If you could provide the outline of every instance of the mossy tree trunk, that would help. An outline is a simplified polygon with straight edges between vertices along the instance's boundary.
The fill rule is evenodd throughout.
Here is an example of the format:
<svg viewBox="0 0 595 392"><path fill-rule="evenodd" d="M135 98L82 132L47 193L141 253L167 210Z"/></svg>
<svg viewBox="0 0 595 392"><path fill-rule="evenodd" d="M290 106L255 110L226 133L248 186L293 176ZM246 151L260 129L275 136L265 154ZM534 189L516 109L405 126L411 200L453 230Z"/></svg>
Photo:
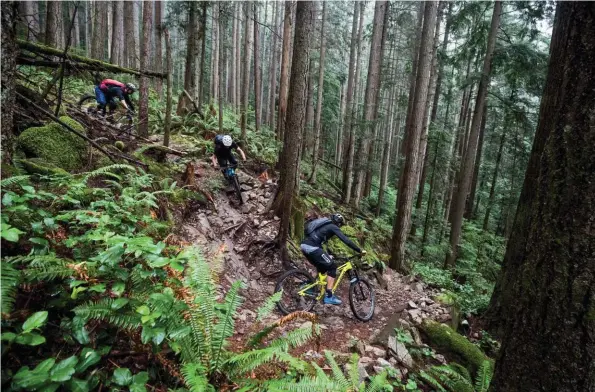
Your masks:
<svg viewBox="0 0 595 392"><path fill-rule="evenodd" d="M278 241L281 249L281 257L285 267L290 263L287 249L287 243L290 233L290 222L292 218L292 210L293 200L296 194L296 177L299 166L299 156L302 139L302 130L305 124L306 95L307 91L309 34L312 27L312 21L313 1L301 1L297 3L295 40L292 58L292 65L288 99L287 128L293 132L286 132L280 163L281 168L278 194L281 217Z"/></svg>
<svg viewBox="0 0 595 392"><path fill-rule="evenodd" d="M541 105L538 125L512 233L505 257L503 271L493 296L491 312L493 326L500 327L503 338L491 391L556 391L560 392L595 391L595 161L595 5L590 2L560 2L557 6L550 51L549 69Z"/></svg>
<svg viewBox="0 0 595 392"><path fill-rule="evenodd" d="M1 158L2 162L7 162L11 161L14 144L13 125L14 127L13 117L16 94L16 58L18 54L18 48L15 41L16 35L16 24L18 16L18 2L3 1L1 4L1 49L2 53L1 60L1 104L2 108L1 113L1 147L2 145Z"/></svg>
<svg viewBox="0 0 595 392"><path fill-rule="evenodd" d="M149 47L150 49L150 39L152 32L153 6L153 2L148 2L144 4L143 11L143 29L142 40L141 63L141 71L146 71L150 64ZM148 111L149 89L149 78L145 75L140 77L139 98L139 122L138 131L140 136L144 137L148 137Z"/></svg>

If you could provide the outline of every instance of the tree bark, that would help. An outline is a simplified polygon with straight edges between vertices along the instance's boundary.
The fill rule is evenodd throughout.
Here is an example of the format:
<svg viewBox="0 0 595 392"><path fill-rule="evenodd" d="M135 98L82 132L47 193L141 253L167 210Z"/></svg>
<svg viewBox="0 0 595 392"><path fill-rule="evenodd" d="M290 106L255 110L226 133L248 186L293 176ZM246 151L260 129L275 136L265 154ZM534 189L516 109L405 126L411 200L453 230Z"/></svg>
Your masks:
<svg viewBox="0 0 595 392"><path fill-rule="evenodd" d="M310 57L308 70L309 74L308 83L307 95L306 114L306 122L304 130L304 142L302 143L301 156L304 156L310 145L312 131L314 119L314 79L315 77L313 72L314 68L314 59Z"/></svg>
<svg viewBox="0 0 595 392"><path fill-rule="evenodd" d="M362 120L365 131L360 145L359 152L358 170L355 183L355 196L353 200L353 205L358 208L363 192L363 188L370 157L370 148L372 141L372 137L376 124L376 110L378 91L380 87L380 71L383 55L382 50L385 15L388 5L388 1L376 1L375 5L373 27L372 35L365 96L364 99L364 111Z"/></svg>
<svg viewBox="0 0 595 392"><path fill-rule="evenodd" d="M218 96L218 123L219 133L223 133L223 101L224 103L223 94L225 88L224 83L225 78L223 77L224 69L224 62L223 60L225 48L225 36L224 32L225 28L225 22L224 18L225 10L222 10L225 3L221 2L217 4L218 16L218 22L216 27L218 30L217 34L219 38L218 41L218 54L219 60L218 64L219 68L217 71L219 75L219 83L217 87L218 91L217 98Z"/></svg>
<svg viewBox="0 0 595 392"><path fill-rule="evenodd" d="M35 1L25 1L19 4L23 5L24 13L23 17L26 25L27 32L26 39L29 41L36 42L39 38L40 31L39 16L38 3Z"/></svg>
<svg viewBox="0 0 595 392"><path fill-rule="evenodd" d="M196 82L196 74L195 70L198 57L198 43L199 39L198 16L198 2L190 1L188 2L189 10L187 32L187 39L186 54L184 74L184 89L191 94L195 91L197 83ZM177 114L180 115L191 110L193 106L188 97L184 93L180 97L177 110ZM215 46L214 57L217 52L217 48ZM214 74L218 74L218 72L214 72Z"/></svg>
<svg viewBox="0 0 595 392"><path fill-rule="evenodd" d="M269 129L274 130L276 129L275 117L276 111L276 90L278 62L280 54L278 49L278 36L280 33L280 29L278 28L280 21L281 7L279 2L274 2L274 13L273 18L274 24L271 53L272 57L270 66L269 96L268 123Z"/></svg>
<svg viewBox="0 0 595 392"><path fill-rule="evenodd" d="M501 289L495 291L492 301L499 302L506 311L498 314L503 334L502 344L490 390L494 392L512 391L525 392L540 390L567 392L595 390L595 323L593 315L595 308L595 235L593 218L595 214L595 159L595 121L593 115L595 96L595 53L592 46L595 41L595 6L588 2L559 2L557 6L551 43L549 69L541 105L538 125L512 234L507 249L500 281Z"/></svg>
<svg viewBox="0 0 595 392"><path fill-rule="evenodd" d="M325 34L326 8L326 2L322 2L321 32L320 39L320 52L319 69L317 93L317 102L314 127L316 132L314 146L312 154L312 171L309 182L314 184L316 181L316 172L317 164L320 153L320 142L322 123L321 125L322 113L322 105L323 97L325 62L326 47Z"/></svg>
<svg viewBox="0 0 595 392"><path fill-rule="evenodd" d="M399 106L395 104L396 97L400 96L400 91L395 84L392 89L391 94L389 97L389 101L387 115L388 118L383 139L383 146L381 164L380 181L378 195L378 199L376 211L376 216L380 216L381 214L384 202L384 197L388 180L389 164L392 143L393 125L394 116L393 115L393 106Z"/></svg>
<svg viewBox="0 0 595 392"><path fill-rule="evenodd" d="M487 119L487 105L485 105L483 111L479 134L478 146L474 163L474 167L472 180L470 185L471 187L468 197L466 201L465 209L465 213L464 215L465 219L473 219L473 209L476 193L482 154L485 131Z"/></svg>
<svg viewBox="0 0 595 392"><path fill-rule="evenodd" d="M153 64L154 71L158 72L162 72L164 63L162 50L163 46L163 33L164 29L163 20L165 13L165 2L160 0L155 0L155 24L156 24L154 29L155 33L155 56ZM162 96L162 92L163 87L161 79L157 79L155 82L156 91L159 96ZM166 53L166 61L170 61L169 60ZM167 70L168 76L169 78L169 70Z"/></svg>
<svg viewBox="0 0 595 392"><path fill-rule="evenodd" d="M402 272L408 269L405 262L405 245L410 227L413 198L417 181L417 173L419 154L419 146L423 122L423 115L429 86L432 46L437 10L437 1L425 2L422 33L419 50L418 68L416 74L413 105L406 122L405 143L406 156L403 171L399 183L399 189L397 201L397 215L393 231L390 267Z"/></svg>
<svg viewBox="0 0 595 392"><path fill-rule="evenodd" d="M58 1L48 1L46 5L46 18L45 45L58 48L63 48L63 29L62 6L62 2Z"/></svg>
<svg viewBox="0 0 595 392"><path fill-rule="evenodd" d="M494 3L494 8L488 40L481 78L479 83L473 118L468 145L464 154L459 177L459 183L455 194L452 201L454 209L451 221L450 246L445 262L445 267L449 268L454 267L457 259L458 249L462 228L464 209L467 195L469 191L469 185L472 179L480 126L490 80L491 68L491 62L495 45L500 19L502 4L499 0Z"/></svg>
<svg viewBox="0 0 595 392"><path fill-rule="evenodd" d="M249 2L244 3L246 21L244 35L244 61L242 81L242 96L240 120L241 124L241 140L246 143L247 119L247 115L250 86L250 73L251 55L250 51L251 47L252 32L251 28L253 24L251 21L251 12L252 4Z"/></svg>
<svg viewBox="0 0 595 392"><path fill-rule="evenodd" d="M350 56L350 71L353 64L355 71L351 71L349 77L353 77L351 87L348 80L348 94L346 106L346 118L345 122L348 133L347 142L345 149L346 156L344 160L343 191L343 204L349 204L351 200L353 177L355 146L356 139L354 122L356 114L355 106L357 101L357 96L356 92L359 76L361 49L361 37L362 33L365 2L354 2L354 16L352 28L352 36Z"/></svg>
<svg viewBox="0 0 595 392"><path fill-rule="evenodd" d="M201 48L199 69L197 106L202 110L202 101L204 93L205 66L206 60L206 49L207 15L207 10L208 2L204 1L201 5L202 5L201 21L202 29L202 33Z"/></svg>
<svg viewBox="0 0 595 392"><path fill-rule="evenodd" d="M16 35L18 15L18 2L8 1L2 1L0 6L1 22L1 67L2 71L0 75L1 77L1 130L0 134L1 146L1 159L2 163L11 163L14 144L14 120L13 116L15 109L16 87L16 61L19 51L16 42Z"/></svg>
<svg viewBox="0 0 595 392"><path fill-rule="evenodd" d="M114 1L112 6L113 16L113 27L111 51L111 57L110 61L111 63L120 65L123 64L124 36L124 2L120 0L121 1ZM161 71L161 69L153 69L156 71ZM159 53L159 59L161 56Z"/></svg>
<svg viewBox="0 0 595 392"><path fill-rule="evenodd" d="M124 32L126 43L126 47L124 51L125 60L128 67L133 68L138 68L137 48L140 43L136 40L136 36L134 32L135 25L133 21L128 20L127 23L123 23L124 25ZM134 15L134 1L123 1L124 14L130 16L130 17Z"/></svg>
<svg viewBox="0 0 595 392"><path fill-rule="evenodd" d="M260 47L259 26L257 2L253 2L253 11L254 49L254 85L255 99L254 103L255 117L255 131L260 130L262 101L261 90L261 81L260 56Z"/></svg>
<svg viewBox="0 0 595 392"><path fill-rule="evenodd" d="M292 1L286 1L285 4L284 16L282 52L281 70L280 72L279 103L276 133L279 140L284 140L286 116L287 110L287 99L289 79L289 73L291 65L290 49L291 43L293 18L292 17Z"/></svg>
<svg viewBox="0 0 595 392"><path fill-rule="evenodd" d="M308 72L308 62L309 34L312 24L313 2L309 1L297 1L295 41L292 57L291 77L288 98L287 128L295 131L285 133L283 152L280 156L280 166L281 166L278 195L280 208L280 225L278 239L281 250L281 258L286 266L290 263L287 247L287 242L289 238L293 200L296 195L295 191L296 185L295 179L298 173L299 155L302 139L302 134L299 130L303 129L305 124L305 113Z"/></svg>
<svg viewBox="0 0 595 392"><path fill-rule="evenodd" d="M508 128L504 127L500 140L497 156L491 183L489 197L482 228L485 232L488 228L489 220L492 208L494 204L495 198L495 189L497 180L504 147L506 139L507 129Z"/></svg>
<svg viewBox="0 0 595 392"><path fill-rule="evenodd" d="M159 34L163 34L165 38L166 56L167 75L166 86L167 91L166 94L166 108L164 130L164 145L169 146L170 133L171 125L172 103L173 99L173 59L171 45L171 41L169 31L164 27ZM156 3L156 7L160 7L160 1Z"/></svg>
<svg viewBox="0 0 595 392"><path fill-rule="evenodd" d="M110 59L112 55L112 50L113 28L113 1L106 1L105 7L106 11L106 27L107 33L106 31L107 39L107 59Z"/></svg>
<svg viewBox="0 0 595 392"><path fill-rule="evenodd" d="M144 4L143 11L143 27L141 57L141 72L147 70L150 64L150 58L149 54L150 46L150 39L152 30L153 8L153 2L149 1ZM144 74L140 79L139 94L139 119L138 132L141 137L148 137L148 114L149 86L149 78Z"/></svg>
<svg viewBox="0 0 595 392"><path fill-rule="evenodd" d="M142 0L133 0L132 14L133 20L133 29L134 39L137 44L134 47L136 59L141 59L140 58L141 45L140 36L140 26L141 12L141 8ZM140 60L136 60L137 64Z"/></svg>
<svg viewBox="0 0 595 392"><path fill-rule="evenodd" d="M219 20L218 11L220 4L218 1L213 4L212 19L211 17L213 31L212 31L211 54L211 71L210 69L211 77L211 96L213 102L218 102L219 94L219 78L222 77L219 73L219 63L221 60L219 54L218 48L219 34Z"/></svg>
<svg viewBox="0 0 595 392"><path fill-rule="evenodd" d="M235 108L239 104L236 100L236 82L239 76L236 74L237 66L237 62L240 60L236 53L239 43L236 37L238 33L239 24L238 21L238 3L234 3L233 8L232 38L231 68L230 87L230 100L231 106Z"/></svg>
<svg viewBox="0 0 595 392"><path fill-rule="evenodd" d="M94 21L94 25L92 43L92 57L103 61L106 60L106 48L107 16L107 2L101 1L96 1L95 4Z"/></svg>

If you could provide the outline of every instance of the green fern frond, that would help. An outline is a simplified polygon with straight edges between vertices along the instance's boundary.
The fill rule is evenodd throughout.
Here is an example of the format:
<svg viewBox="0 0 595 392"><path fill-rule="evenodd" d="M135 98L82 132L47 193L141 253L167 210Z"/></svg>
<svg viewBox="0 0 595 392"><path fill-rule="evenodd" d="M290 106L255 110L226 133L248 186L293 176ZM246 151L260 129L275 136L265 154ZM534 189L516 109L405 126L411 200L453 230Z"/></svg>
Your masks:
<svg viewBox="0 0 595 392"><path fill-rule="evenodd" d="M0 188L4 188L13 185L22 183L28 180L31 177L28 175L22 175L18 176L15 176L6 178L1 180L0 183Z"/></svg>
<svg viewBox="0 0 595 392"><path fill-rule="evenodd" d="M310 377L303 377L302 379L296 382L289 382L286 380L271 380L266 383L266 391L273 392L345 392L346 390L343 386L328 378Z"/></svg>
<svg viewBox="0 0 595 392"><path fill-rule="evenodd" d="M493 373L492 366L491 362L486 360L482 364L479 368L477 372L475 383L475 392L487 392L489 388Z"/></svg>
<svg viewBox="0 0 595 392"><path fill-rule="evenodd" d="M422 369L419 373L420 378L427 384L433 388L438 392L448 392L441 384L438 380Z"/></svg>
<svg viewBox="0 0 595 392"><path fill-rule="evenodd" d="M314 332L312 327L307 327L294 329L279 337L274 340L270 343L269 347L278 347L287 352L290 348L298 347L304 344L313 337L313 332L317 334L321 333L319 325L314 325Z"/></svg>
<svg viewBox="0 0 595 392"><path fill-rule="evenodd" d="M122 313L121 310L115 311L119 307L113 303L117 300L110 298L103 298L95 302L89 302L73 309L74 313L86 322L89 320L98 320L105 321L117 327L131 330L141 327L140 315L135 312Z"/></svg>
<svg viewBox="0 0 595 392"><path fill-rule="evenodd" d="M18 270L4 260L0 262L1 269L0 270L0 288L1 312L7 314L11 312L14 304L18 285L20 281L21 275Z"/></svg>
<svg viewBox="0 0 595 392"><path fill-rule="evenodd" d="M471 381L450 366L440 365L442 366L434 366L429 370L429 374L440 381L441 384L449 390L453 392L475 392Z"/></svg>
<svg viewBox="0 0 595 392"><path fill-rule="evenodd" d="M470 382L472 381L472 378L467 368L455 362L450 363L446 366L449 367L453 370L458 373Z"/></svg>
<svg viewBox="0 0 595 392"><path fill-rule="evenodd" d="M266 336L268 336L271 332L277 328L277 324L273 324L268 326L267 326L258 332L249 339L246 346L248 348L254 348L260 345Z"/></svg>
<svg viewBox="0 0 595 392"><path fill-rule="evenodd" d="M235 316L239 307L242 303L244 299L238 294L242 284L240 281L234 282L225 297L224 308L224 312L216 325L213 329L213 345L214 369L218 369L219 362L221 357L222 350L226 347L227 338L231 337L233 334L235 326Z"/></svg>
<svg viewBox="0 0 595 392"><path fill-rule="evenodd" d="M350 363L348 374L349 380L352 386L356 388L359 383L359 374L358 363L359 357L357 354L353 353L350 358L349 365Z"/></svg>
<svg viewBox="0 0 595 392"><path fill-rule="evenodd" d="M121 177L112 172L118 170L135 172L137 170L133 166L125 164L112 164L114 165L105 166L97 169L91 172L85 173L85 176L83 178L83 182L86 183L89 179L100 176L108 176L116 179L121 181L122 179Z"/></svg>
<svg viewBox="0 0 595 392"><path fill-rule="evenodd" d="M265 318L271 314L274 309L281 298L283 292L281 291L275 293L271 296L267 298L263 304L258 308L257 313L257 317L256 321L261 322Z"/></svg>
<svg viewBox="0 0 595 392"><path fill-rule="evenodd" d="M182 374L184 378L184 382L189 389L190 392L206 392L215 391L215 388L209 383L206 371L204 367L200 364L194 363L189 363L184 365L181 369Z"/></svg>
<svg viewBox="0 0 595 392"><path fill-rule="evenodd" d="M235 374L243 374L251 371L265 364L276 361L285 363L292 368L298 371L304 371L308 364L304 361L293 356L277 347L269 347L262 349L249 351L233 356L226 361L226 367Z"/></svg>
<svg viewBox="0 0 595 392"><path fill-rule="evenodd" d="M370 382L365 390L365 392L378 392L382 390L388 385L387 381L387 377L388 375L386 370L385 370L380 373L376 375L371 378Z"/></svg>
<svg viewBox="0 0 595 392"><path fill-rule="evenodd" d="M345 376L345 375L334 358L331 351L326 350L324 352L327 362L331 368L332 373L334 381L345 389L349 388L353 386L351 382Z"/></svg>
<svg viewBox="0 0 595 392"><path fill-rule="evenodd" d="M22 274L23 278L29 282L53 280L53 279L70 277L76 274L75 268L84 269L85 273L90 276L94 276L96 271L93 266L86 262L78 262L68 259L64 259L54 255L28 255L26 256L18 256L5 258L4 261L13 265L26 265L27 267L23 269Z"/></svg>

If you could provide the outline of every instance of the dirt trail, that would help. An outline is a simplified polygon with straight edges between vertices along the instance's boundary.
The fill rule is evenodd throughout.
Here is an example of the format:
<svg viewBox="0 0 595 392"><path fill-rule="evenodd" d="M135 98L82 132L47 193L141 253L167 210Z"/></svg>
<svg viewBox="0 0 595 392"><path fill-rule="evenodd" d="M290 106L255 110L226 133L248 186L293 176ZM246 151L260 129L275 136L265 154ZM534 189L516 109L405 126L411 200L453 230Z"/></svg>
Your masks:
<svg viewBox="0 0 595 392"><path fill-rule="evenodd" d="M260 180L239 171L240 181L247 202L241 207L233 194L222 190L213 195L213 204L210 208L198 210L184 222L180 229L180 233L186 241L200 246L209 261L223 256L224 272L220 281L221 291L225 291L235 280L241 280L245 285L242 294L246 300L238 317L235 340L240 342L257 327L254 322L256 317L255 311L267 297L273 294L276 280L283 272L277 251L271 244L277 234L279 218L266 212L267 204L274 193L276 184L271 180ZM376 307L373 319L365 323L356 319L349 308L346 283L338 294L343 300L343 304L339 306L317 304L313 311L318 315L322 330L322 348L343 352L347 351L355 339L370 344L398 325L416 324L427 317L443 321L450 319L449 311L431 299L438 293L413 277L406 277L387 270L383 275L388 287L383 290L373 276L369 277L376 290ZM199 170L200 182L221 174L203 164ZM304 260L296 260L298 266L314 272L313 268ZM273 314L270 319L277 319L281 314Z"/></svg>

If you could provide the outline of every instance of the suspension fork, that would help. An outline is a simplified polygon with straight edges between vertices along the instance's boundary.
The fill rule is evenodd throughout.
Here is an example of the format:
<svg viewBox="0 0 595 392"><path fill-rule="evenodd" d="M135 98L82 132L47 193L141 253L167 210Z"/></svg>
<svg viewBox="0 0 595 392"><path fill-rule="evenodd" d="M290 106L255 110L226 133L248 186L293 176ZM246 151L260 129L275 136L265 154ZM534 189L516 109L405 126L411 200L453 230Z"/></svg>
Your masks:
<svg viewBox="0 0 595 392"><path fill-rule="evenodd" d="M357 272L358 271L354 269L348 271L348 274L350 281L351 284L359 282L359 276ZM364 294L362 289L360 285L357 285L356 290L359 289L361 297L362 298L364 298Z"/></svg>

